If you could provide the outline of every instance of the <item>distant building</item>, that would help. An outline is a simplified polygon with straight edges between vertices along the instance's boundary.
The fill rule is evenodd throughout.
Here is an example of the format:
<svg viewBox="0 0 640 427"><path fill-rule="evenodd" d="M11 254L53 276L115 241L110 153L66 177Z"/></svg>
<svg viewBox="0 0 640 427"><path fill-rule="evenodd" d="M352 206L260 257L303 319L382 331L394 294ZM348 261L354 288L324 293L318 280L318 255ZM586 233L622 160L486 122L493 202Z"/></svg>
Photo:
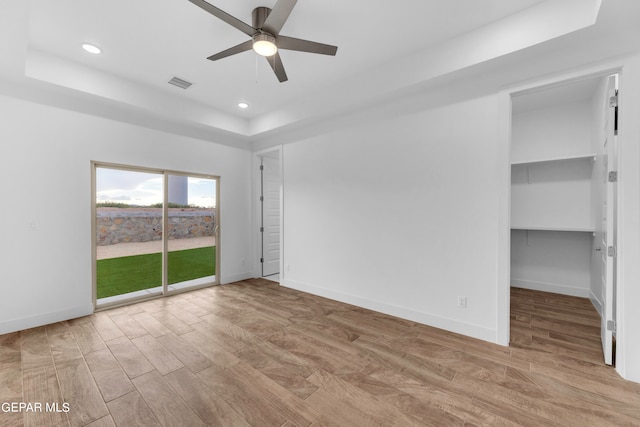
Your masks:
<svg viewBox="0 0 640 427"><path fill-rule="evenodd" d="M168 184L168 202L183 205L188 205L188 177L186 176L169 175Z"/></svg>

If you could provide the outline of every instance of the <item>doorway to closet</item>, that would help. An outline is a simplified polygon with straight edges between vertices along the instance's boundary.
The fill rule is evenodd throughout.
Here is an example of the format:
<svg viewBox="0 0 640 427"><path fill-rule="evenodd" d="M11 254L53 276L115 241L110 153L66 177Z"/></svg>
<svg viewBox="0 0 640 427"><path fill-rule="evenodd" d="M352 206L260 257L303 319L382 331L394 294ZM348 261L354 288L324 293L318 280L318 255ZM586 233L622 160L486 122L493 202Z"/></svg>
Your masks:
<svg viewBox="0 0 640 427"><path fill-rule="evenodd" d="M259 199L260 267L260 276L275 281L279 281L281 272L281 221L282 211L281 204L282 194L281 153L280 149L276 149L258 153L259 167Z"/></svg>
<svg viewBox="0 0 640 427"><path fill-rule="evenodd" d="M93 162L93 272L94 304L96 308L110 307L150 298L217 284L219 275L219 178L214 176L99 163Z"/></svg>
<svg viewBox="0 0 640 427"><path fill-rule="evenodd" d="M618 74L608 73L551 84L512 93L511 180L511 287L549 293L549 299L558 294L590 300L600 316L600 324L590 325L596 333L598 326L605 364L614 364L616 260L617 116ZM580 341L585 339L571 334L570 329L589 329L574 312L554 316L559 320L531 317L530 322L544 324L555 323L560 339ZM512 309L512 322L518 317L517 309Z"/></svg>

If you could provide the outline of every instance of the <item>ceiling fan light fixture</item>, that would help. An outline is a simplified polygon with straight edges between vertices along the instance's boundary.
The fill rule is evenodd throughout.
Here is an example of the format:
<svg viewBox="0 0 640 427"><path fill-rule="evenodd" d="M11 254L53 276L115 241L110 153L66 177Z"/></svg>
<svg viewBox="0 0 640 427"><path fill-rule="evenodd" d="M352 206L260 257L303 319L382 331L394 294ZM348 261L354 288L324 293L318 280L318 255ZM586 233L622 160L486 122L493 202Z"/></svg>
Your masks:
<svg viewBox="0 0 640 427"><path fill-rule="evenodd" d="M277 53L276 38L270 35L262 33L257 35L253 36L253 50L258 54L265 57L272 56Z"/></svg>

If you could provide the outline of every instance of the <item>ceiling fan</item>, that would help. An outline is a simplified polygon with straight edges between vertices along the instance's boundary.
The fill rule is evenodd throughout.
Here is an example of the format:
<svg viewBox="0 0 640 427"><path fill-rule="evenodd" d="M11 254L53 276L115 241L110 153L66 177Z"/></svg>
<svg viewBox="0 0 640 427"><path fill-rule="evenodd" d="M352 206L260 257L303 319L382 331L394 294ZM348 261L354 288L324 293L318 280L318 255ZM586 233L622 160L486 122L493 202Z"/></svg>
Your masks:
<svg viewBox="0 0 640 427"><path fill-rule="evenodd" d="M284 36L279 34L297 1L298 0L278 0L273 9L265 7L258 7L253 10L251 26L203 0L188 0L192 3L239 30L252 38L245 42L208 57L209 60L214 61L252 49L260 55L265 56L267 60L280 82L288 81L278 50L281 49L336 56L337 47L330 45Z"/></svg>

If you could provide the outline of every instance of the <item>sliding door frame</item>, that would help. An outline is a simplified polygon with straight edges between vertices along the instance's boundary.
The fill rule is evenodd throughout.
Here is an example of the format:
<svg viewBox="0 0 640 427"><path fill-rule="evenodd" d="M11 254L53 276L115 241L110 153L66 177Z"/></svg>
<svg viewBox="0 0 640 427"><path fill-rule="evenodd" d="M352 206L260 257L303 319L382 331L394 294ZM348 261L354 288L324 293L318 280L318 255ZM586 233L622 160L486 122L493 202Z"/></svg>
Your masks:
<svg viewBox="0 0 640 427"><path fill-rule="evenodd" d="M221 273L220 268L221 251L220 244L221 229L220 204L220 176L207 174L171 170L96 161L91 161L91 240L92 248L91 252L92 272L92 303L95 311L123 306L142 301L164 297L220 284ZM161 175L163 179L162 242L162 293L153 295L128 298L118 302L98 305L97 300L97 218L97 187L96 172L97 168L107 168L135 172L155 173ZM169 290L168 277L169 218L168 213L168 181L170 175L191 177L216 180L215 195L216 199L214 236L215 240L215 281L198 285L183 289Z"/></svg>

